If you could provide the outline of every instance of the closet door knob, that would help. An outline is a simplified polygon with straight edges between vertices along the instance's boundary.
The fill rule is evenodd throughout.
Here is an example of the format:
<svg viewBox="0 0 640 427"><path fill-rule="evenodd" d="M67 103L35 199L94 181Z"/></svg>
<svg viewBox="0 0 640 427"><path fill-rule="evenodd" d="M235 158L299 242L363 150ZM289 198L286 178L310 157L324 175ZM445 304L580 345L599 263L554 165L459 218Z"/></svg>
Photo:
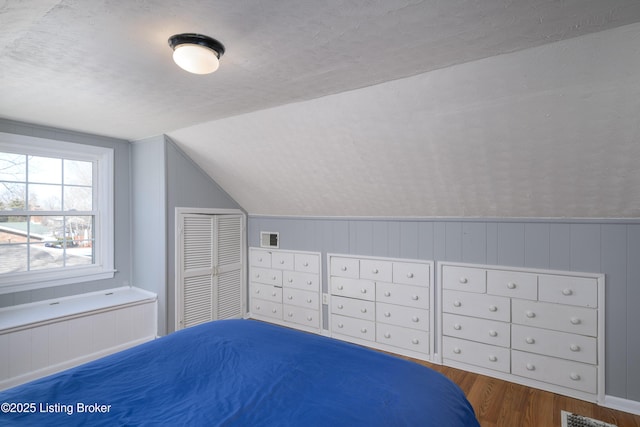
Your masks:
<svg viewBox="0 0 640 427"><path fill-rule="evenodd" d="M567 289L563 289L562 294L566 296L569 296L573 294L573 291L571 289L565 288Z"/></svg>
<svg viewBox="0 0 640 427"><path fill-rule="evenodd" d="M570 346L570 350L574 352L576 352L580 351L580 346L579 346L575 344L571 344Z"/></svg>
<svg viewBox="0 0 640 427"><path fill-rule="evenodd" d="M571 317L570 321L573 325L577 325L581 323L581 319L575 317Z"/></svg>
<svg viewBox="0 0 640 427"><path fill-rule="evenodd" d="M407 278L413 278L414 276L414 274L410 272L408 273L407 274Z"/></svg>

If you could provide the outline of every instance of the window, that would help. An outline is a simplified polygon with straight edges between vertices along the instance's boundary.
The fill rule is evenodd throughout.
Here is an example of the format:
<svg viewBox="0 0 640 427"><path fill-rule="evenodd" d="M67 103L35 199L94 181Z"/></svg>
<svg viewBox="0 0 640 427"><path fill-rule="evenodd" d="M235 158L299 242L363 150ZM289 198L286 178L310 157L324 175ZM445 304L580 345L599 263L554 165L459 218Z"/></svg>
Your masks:
<svg viewBox="0 0 640 427"><path fill-rule="evenodd" d="M113 150L108 148L0 133L0 293L4 293L114 277L113 276Z"/></svg>

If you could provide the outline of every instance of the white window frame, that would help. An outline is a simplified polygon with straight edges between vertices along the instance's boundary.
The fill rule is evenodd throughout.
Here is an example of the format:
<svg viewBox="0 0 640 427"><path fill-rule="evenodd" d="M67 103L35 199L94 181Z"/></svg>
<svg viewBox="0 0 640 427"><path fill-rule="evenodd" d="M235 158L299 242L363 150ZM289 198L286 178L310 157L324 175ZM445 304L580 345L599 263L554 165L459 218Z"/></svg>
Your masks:
<svg viewBox="0 0 640 427"><path fill-rule="evenodd" d="M55 286L113 278L115 272L114 265L114 150L110 148L0 132L0 151L47 157L52 157L95 162L96 168L94 175L93 189L96 193L94 198L96 205L93 209L95 220L93 235L94 241L94 263L89 266L77 266L12 273L0 273L0 294L51 287ZM30 211L18 212L11 215L26 215Z"/></svg>

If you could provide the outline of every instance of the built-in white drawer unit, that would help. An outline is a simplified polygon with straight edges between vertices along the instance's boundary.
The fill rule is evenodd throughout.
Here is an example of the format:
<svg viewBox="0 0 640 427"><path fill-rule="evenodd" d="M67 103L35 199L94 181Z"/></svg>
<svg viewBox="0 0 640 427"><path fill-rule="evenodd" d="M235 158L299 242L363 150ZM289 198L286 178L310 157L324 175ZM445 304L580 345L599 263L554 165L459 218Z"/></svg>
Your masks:
<svg viewBox="0 0 640 427"><path fill-rule="evenodd" d="M438 293L440 297L438 308L441 330L441 355L443 364L484 374L589 401L600 403L604 401L604 306L604 275L599 274L442 262L438 266Z"/></svg>
<svg viewBox="0 0 640 427"><path fill-rule="evenodd" d="M330 298L329 302L330 330L333 337L424 360L431 360L434 347L432 329L434 312L433 305L433 262L419 260L328 254L329 288Z"/></svg>
<svg viewBox="0 0 640 427"><path fill-rule="evenodd" d="M249 248L250 305L249 317L311 332L320 333L322 328L321 307L321 253L313 252L295 251L255 248Z"/></svg>

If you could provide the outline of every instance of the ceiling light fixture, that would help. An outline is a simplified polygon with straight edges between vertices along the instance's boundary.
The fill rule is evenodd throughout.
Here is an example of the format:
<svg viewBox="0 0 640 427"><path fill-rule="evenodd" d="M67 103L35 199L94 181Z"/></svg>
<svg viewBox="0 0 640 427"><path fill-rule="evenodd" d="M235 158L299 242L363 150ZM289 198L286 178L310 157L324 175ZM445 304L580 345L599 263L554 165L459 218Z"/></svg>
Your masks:
<svg viewBox="0 0 640 427"><path fill-rule="evenodd" d="M225 50L224 46L218 41L210 37L204 35L192 33L184 33L171 36L168 40L168 44L173 50L173 58L175 63L183 69L194 74L208 74L217 70L219 66L219 58L224 54Z"/></svg>

